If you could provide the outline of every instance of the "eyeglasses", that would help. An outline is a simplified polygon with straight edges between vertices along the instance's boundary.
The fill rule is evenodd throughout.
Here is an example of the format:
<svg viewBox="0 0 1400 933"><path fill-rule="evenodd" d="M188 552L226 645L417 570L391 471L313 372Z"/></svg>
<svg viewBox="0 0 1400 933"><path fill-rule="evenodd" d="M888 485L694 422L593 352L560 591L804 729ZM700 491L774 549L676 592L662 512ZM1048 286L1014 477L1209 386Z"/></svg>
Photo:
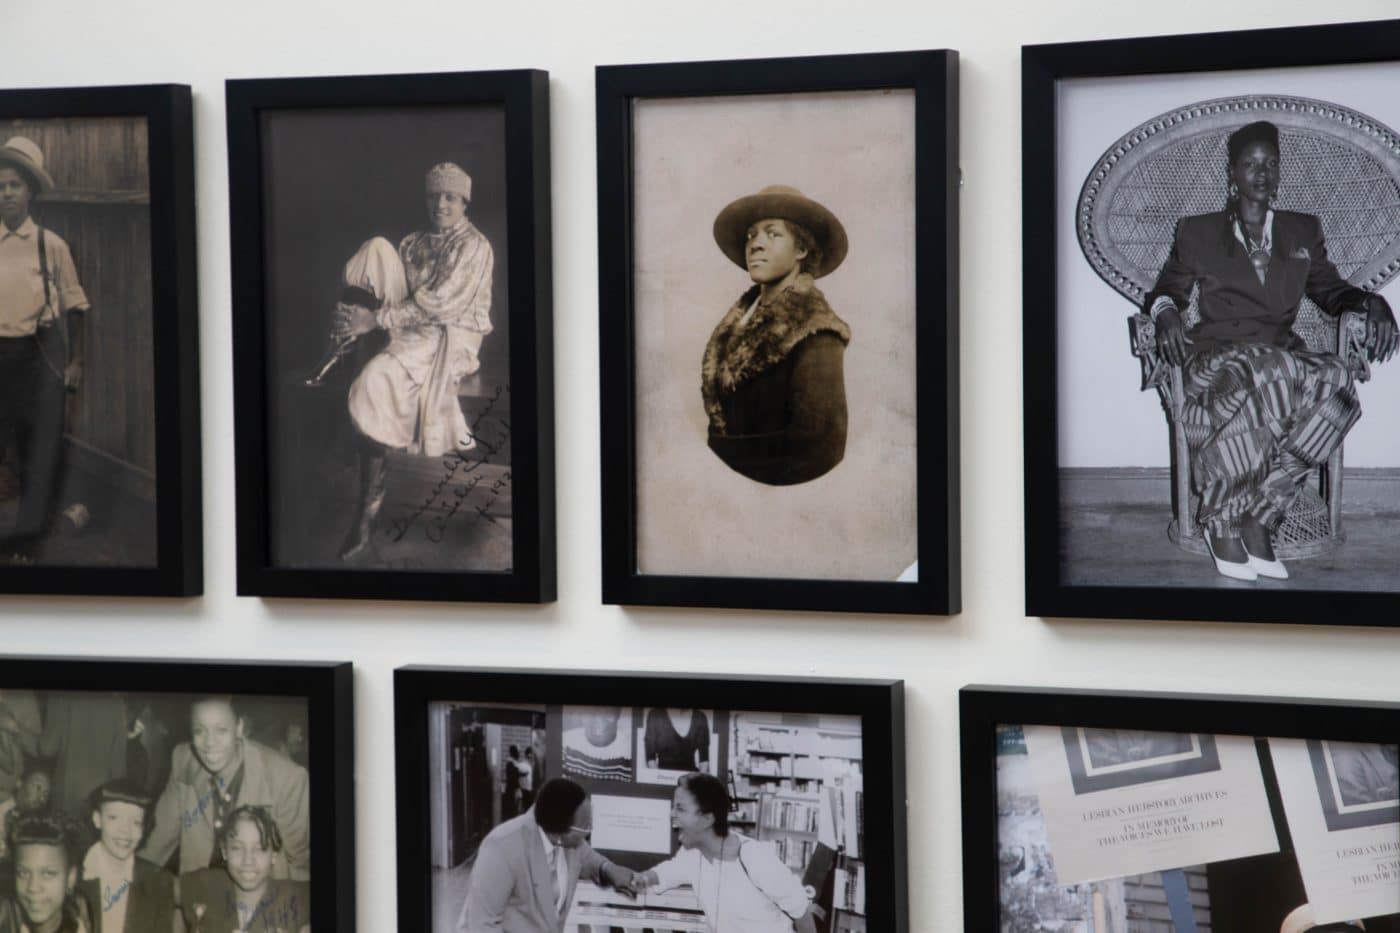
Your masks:
<svg viewBox="0 0 1400 933"><path fill-rule="evenodd" d="M571 825L568 832L574 832L586 836L591 835L592 829L591 827L585 828Z"/></svg>

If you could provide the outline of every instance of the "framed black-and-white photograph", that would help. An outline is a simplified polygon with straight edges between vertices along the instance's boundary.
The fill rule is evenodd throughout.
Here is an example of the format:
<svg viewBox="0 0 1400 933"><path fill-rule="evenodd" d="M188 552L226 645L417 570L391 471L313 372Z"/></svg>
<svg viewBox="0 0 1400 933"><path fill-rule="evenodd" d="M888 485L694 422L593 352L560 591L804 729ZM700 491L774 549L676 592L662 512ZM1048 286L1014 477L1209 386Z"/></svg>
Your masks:
<svg viewBox="0 0 1400 933"><path fill-rule="evenodd" d="M1213 736L1175 733L1156 733L1139 730L1074 728L1066 727L1061 732L1074 794L1087 794L1114 787L1131 786L1166 779L1220 770L1220 763Z"/></svg>
<svg viewBox="0 0 1400 933"><path fill-rule="evenodd" d="M405 668L395 671L399 928L448 933L485 933L492 930L647 930L656 933L707 933L732 929L839 933L908 932L903 682L563 671Z"/></svg>
<svg viewBox="0 0 1400 933"><path fill-rule="evenodd" d="M203 592L191 89L182 85L155 85L0 91L0 592L111 595L192 595Z"/></svg>
<svg viewBox="0 0 1400 933"><path fill-rule="evenodd" d="M2 658L0 673L0 906L16 929L100 930L142 933L216 929L300 931L333 930L354 929L353 728L350 664L109 660L70 658Z"/></svg>
<svg viewBox="0 0 1400 933"><path fill-rule="evenodd" d="M1400 733L1400 703L970 686L960 692L965 927L994 930L1081 929L1104 933L1127 933L1145 923L1177 933L1206 929L1250 933L1309 930L1400 931L1400 869L1395 865L1400 826L1400 777L1395 740ZM1084 763L1117 770L1120 779L1082 784Z"/></svg>
<svg viewBox="0 0 1400 933"><path fill-rule="evenodd" d="M610 66L597 68L601 380L603 597L605 603L943 614L959 610L957 235L957 54L949 50L822 57Z"/></svg>
<svg viewBox="0 0 1400 933"><path fill-rule="evenodd" d="M1400 786L1395 779L1397 772L1397 746L1374 743L1336 742L1309 739L1307 748L1326 825L1330 832L1370 825L1390 825L1400 823Z"/></svg>
<svg viewBox="0 0 1400 933"><path fill-rule="evenodd" d="M1392 91L1400 79L1400 21L1034 46L1023 48L1024 334L1027 610L1030 615L1387 624L1400 621L1400 443L1392 427L1400 397L1395 309L1400 300L1400 101Z"/></svg>
<svg viewBox="0 0 1400 933"><path fill-rule="evenodd" d="M548 79L542 70L352 77L227 81L233 264L239 593L254 595L529 602L551 601L555 591Z"/></svg>

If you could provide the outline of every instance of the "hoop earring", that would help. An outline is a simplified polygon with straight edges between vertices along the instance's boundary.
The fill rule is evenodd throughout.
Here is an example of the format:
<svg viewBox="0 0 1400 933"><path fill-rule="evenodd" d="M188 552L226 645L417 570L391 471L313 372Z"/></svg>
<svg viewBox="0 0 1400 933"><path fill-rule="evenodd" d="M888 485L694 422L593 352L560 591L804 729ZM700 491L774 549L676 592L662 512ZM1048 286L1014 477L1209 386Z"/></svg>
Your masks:
<svg viewBox="0 0 1400 933"><path fill-rule="evenodd" d="M1229 182L1227 196L1228 200L1233 201L1238 200L1238 188L1236 183L1233 180Z"/></svg>

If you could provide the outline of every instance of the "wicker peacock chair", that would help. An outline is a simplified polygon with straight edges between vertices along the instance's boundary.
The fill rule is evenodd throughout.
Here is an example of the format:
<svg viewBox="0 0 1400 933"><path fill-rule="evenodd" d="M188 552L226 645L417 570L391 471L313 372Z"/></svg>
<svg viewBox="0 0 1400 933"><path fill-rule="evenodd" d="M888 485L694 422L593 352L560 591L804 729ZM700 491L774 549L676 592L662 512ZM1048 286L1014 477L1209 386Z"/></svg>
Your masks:
<svg viewBox="0 0 1400 933"><path fill-rule="evenodd" d="M1183 216L1221 210L1226 193L1226 139L1233 130L1255 120L1266 119L1278 126L1283 169L1277 207L1319 216L1332 262L1349 282L1375 292L1400 272L1400 134L1361 113L1331 103L1298 97L1261 95L1210 100L1185 106L1145 122L1116 141L1095 164L1080 193L1075 221L1081 247L1096 274L1139 309L1168 255L1177 221ZM1157 389L1169 420L1172 442L1173 517L1167 533L1181 548L1205 554L1205 542L1195 521L1197 498L1191 490L1186 436L1179 419L1184 401L1181 370L1157 354L1153 321L1140 311L1129 318L1132 351L1142 366L1142 390ZM1341 523L1342 453L1340 447L1298 497L1273 541L1280 559L1294 559L1327 553L1344 539ZM1366 329L1363 316L1348 312L1335 322L1305 298L1293 328L1310 349L1340 354L1358 382L1370 378L1365 351ZM1182 318L1189 329L1198 319L1195 294Z"/></svg>

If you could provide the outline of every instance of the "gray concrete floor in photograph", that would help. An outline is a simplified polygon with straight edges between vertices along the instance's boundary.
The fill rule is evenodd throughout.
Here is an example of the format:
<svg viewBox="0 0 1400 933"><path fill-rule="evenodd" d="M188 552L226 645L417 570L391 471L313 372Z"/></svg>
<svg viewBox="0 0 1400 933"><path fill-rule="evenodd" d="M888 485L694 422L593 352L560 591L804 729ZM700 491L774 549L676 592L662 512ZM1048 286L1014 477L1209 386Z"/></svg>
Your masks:
<svg viewBox="0 0 1400 933"><path fill-rule="evenodd" d="M460 933L459 921L468 890L472 864L470 860L450 869L434 868L432 872L432 933Z"/></svg>
<svg viewBox="0 0 1400 933"><path fill-rule="evenodd" d="M1071 469L1061 471L1061 568L1066 584L1092 586L1164 586L1356 591L1400 591L1400 470L1345 470L1342 514L1345 541L1329 555L1287 562L1291 578L1285 581L1261 580L1252 583L1230 580L1216 573L1209 558L1179 548L1166 536L1170 515L1170 478L1167 469Z"/></svg>

